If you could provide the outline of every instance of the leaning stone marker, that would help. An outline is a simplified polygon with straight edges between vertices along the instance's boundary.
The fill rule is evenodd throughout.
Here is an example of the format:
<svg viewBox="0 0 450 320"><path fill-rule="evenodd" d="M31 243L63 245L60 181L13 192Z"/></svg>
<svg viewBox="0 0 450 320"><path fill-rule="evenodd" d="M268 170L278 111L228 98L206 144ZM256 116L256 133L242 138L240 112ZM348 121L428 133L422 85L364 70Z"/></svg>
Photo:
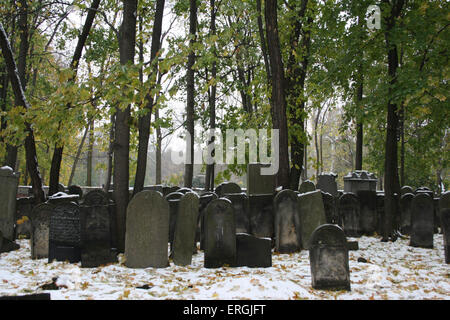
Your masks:
<svg viewBox="0 0 450 320"><path fill-rule="evenodd" d="M0 230L3 234L3 237L9 240L14 241L14 228L16 208L16 198L19 179L19 174L14 172L10 167L5 166L0 168Z"/></svg>
<svg viewBox="0 0 450 320"><path fill-rule="evenodd" d="M260 267L264 268L272 266L271 243L271 238L260 238L244 233L236 233L236 264L233 266L240 267Z"/></svg>
<svg viewBox="0 0 450 320"><path fill-rule="evenodd" d="M433 200L431 196L426 193L419 193L414 196L412 201L411 222L411 229L410 246L416 247L429 248L433 248L434 221L433 204Z"/></svg>
<svg viewBox="0 0 450 320"><path fill-rule="evenodd" d="M46 203L43 203L38 205L33 208L32 229L31 237L30 241L31 247L31 259L39 259L48 258L49 248L49 230L50 218L52 214L54 206Z"/></svg>
<svg viewBox="0 0 450 320"><path fill-rule="evenodd" d="M173 261L175 265L183 266L191 264L192 260L193 246L195 246L195 238L197 226L197 219L199 211L199 196L193 192L187 192L180 200L175 228L172 254L173 252Z"/></svg>
<svg viewBox="0 0 450 320"><path fill-rule="evenodd" d="M350 284L349 261L348 252L345 235L342 229L336 225L326 224L318 227L312 234L309 249L309 253L311 272L312 286L314 289L337 290L350 290Z"/></svg>
<svg viewBox="0 0 450 320"><path fill-rule="evenodd" d="M444 243L445 263L450 264L450 190L441 195L439 203L440 211L441 228L442 228Z"/></svg>
<svg viewBox="0 0 450 320"><path fill-rule="evenodd" d="M169 205L160 192L154 191L141 191L134 196L128 205L127 210L125 244L125 266L132 268L149 268L147 267L161 268L168 267L169 216Z"/></svg>
<svg viewBox="0 0 450 320"><path fill-rule="evenodd" d="M326 220L323 202L322 199L322 195L320 189L315 191L306 193L298 195L298 210L300 218L301 233L302 245L303 248L308 249L309 245L310 238L315 229L321 225L326 224Z"/></svg>
<svg viewBox="0 0 450 320"><path fill-rule="evenodd" d="M360 204L358 199L356 195L352 193L344 193L339 200L339 215L341 220L342 226L346 236L351 237L357 237L361 236L360 219Z"/></svg>
<svg viewBox="0 0 450 320"><path fill-rule="evenodd" d="M67 203L56 204L50 217L49 232L49 245L48 260L50 264L53 260L60 261L64 261L68 260L71 263L75 263L81 261L81 235L80 212L79 206L74 203L71 202Z"/></svg>
<svg viewBox="0 0 450 320"><path fill-rule="evenodd" d="M287 189L281 191L275 196L274 201L275 223L274 222L275 244L275 251L282 253L292 253L301 250L302 246L301 239L301 233L300 218L298 212L298 203L297 194L291 190Z"/></svg>
<svg viewBox="0 0 450 320"><path fill-rule="evenodd" d="M303 182L302 182L300 186L299 187L299 191L300 193L304 193L311 192L316 190L316 186L315 185L312 181L308 180L307 180Z"/></svg>
<svg viewBox="0 0 450 320"><path fill-rule="evenodd" d="M234 211L230 200L224 198L220 198L210 202L208 205L205 220L205 245L204 266L207 268L218 268L226 265L231 266L235 264L236 258L236 232L234 216Z"/></svg>

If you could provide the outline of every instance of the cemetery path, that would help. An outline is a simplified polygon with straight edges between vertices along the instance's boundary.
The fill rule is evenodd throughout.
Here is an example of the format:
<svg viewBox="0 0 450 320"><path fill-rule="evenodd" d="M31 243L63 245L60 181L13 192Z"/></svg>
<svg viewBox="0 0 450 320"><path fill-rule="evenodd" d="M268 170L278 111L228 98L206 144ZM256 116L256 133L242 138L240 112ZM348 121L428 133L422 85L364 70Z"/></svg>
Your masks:
<svg viewBox="0 0 450 320"><path fill-rule="evenodd" d="M209 269L203 268L204 254L200 252L194 256L192 265L185 267L175 266L172 261L170 267L162 269L130 269L119 263L97 268L80 268L79 264L60 262L47 263L47 259L31 260L29 240L18 240L21 248L13 252L0 254L0 295L19 295L44 292L51 292L51 299L89 299L102 300L109 299L193 299L327 299L443 299L448 300L450 296L450 266L444 263L443 235L434 235L434 250L408 247L408 240L399 240L394 243L382 243L378 237L358 237L360 250L349 252L350 268L351 292L312 290L308 251L292 254L273 254L272 268L227 268ZM52 282L56 276L59 290L43 290L41 286Z"/></svg>

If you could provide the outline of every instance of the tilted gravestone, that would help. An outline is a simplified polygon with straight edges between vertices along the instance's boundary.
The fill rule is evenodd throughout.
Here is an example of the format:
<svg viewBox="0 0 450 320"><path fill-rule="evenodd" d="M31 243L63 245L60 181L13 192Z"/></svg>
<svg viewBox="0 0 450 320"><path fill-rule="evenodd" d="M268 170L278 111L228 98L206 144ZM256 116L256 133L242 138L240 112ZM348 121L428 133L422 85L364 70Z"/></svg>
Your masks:
<svg viewBox="0 0 450 320"><path fill-rule="evenodd" d="M169 241L172 247L172 245L174 236L176 220L178 212L179 202L181 198L184 194L180 192L175 192L167 195L165 198L169 205Z"/></svg>
<svg viewBox="0 0 450 320"><path fill-rule="evenodd" d="M326 224L326 220L322 197L320 189L315 191L306 193L298 195L298 211L300 219L301 233L302 244L302 248L307 249L309 248L309 244L310 238L315 229L322 224Z"/></svg>
<svg viewBox="0 0 450 320"><path fill-rule="evenodd" d="M215 192L219 197L222 197L228 194L238 194L242 192L242 191L241 187L237 184L233 182L223 182L218 186L216 187Z"/></svg>
<svg viewBox="0 0 450 320"><path fill-rule="evenodd" d="M14 229L16 209L16 198L19 180L19 174L14 172L10 167L5 166L0 168L0 230L3 234L3 237L9 240L14 241Z"/></svg>
<svg viewBox="0 0 450 320"><path fill-rule="evenodd" d="M336 290L350 290L349 260L345 234L339 226L331 224L326 224L318 227L312 234L309 249L310 266L311 270L312 287L315 289Z"/></svg>
<svg viewBox="0 0 450 320"><path fill-rule="evenodd" d="M249 200L248 196L244 193L233 193L231 194L226 194L222 197L229 199L232 203L234 210L235 215L236 231L238 233L250 233L250 213Z"/></svg>
<svg viewBox="0 0 450 320"><path fill-rule="evenodd" d="M205 245L204 266L207 268L218 268L226 265L233 266L236 260L236 232L234 216L234 211L230 200L224 198L220 198L210 202L208 205L205 220Z"/></svg>
<svg viewBox="0 0 450 320"><path fill-rule="evenodd" d="M197 221L199 210L199 196L193 192L187 192L180 200L175 228L173 246L172 250L173 256L173 261L175 265L185 266L191 264L192 260L193 247L195 246L195 238L197 226Z"/></svg>
<svg viewBox="0 0 450 320"><path fill-rule="evenodd" d="M197 235L196 237L199 242L200 240L200 249L204 251L204 238L205 232L204 227L205 223L204 221L206 214L206 209L208 204L212 201L219 198L218 197L214 192L211 192L204 194L200 197L199 206L199 213L198 222L199 226L197 231Z"/></svg>
<svg viewBox="0 0 450 320"><path fill-rule="evenodd" d="M305 181L304 181L300 184L298 192L299 191L301 193L305 193L314 191L316 190L316 186L315 185L312 181L308 180L307 180Z"/></svg>
<svg viewBox="0 0 450 320"><path fill-rule="evenodd" d="M321 191L324 207L326 219L326 222L332 224L337 224L338 222L337 210L336 205L336 199L338 199L334 197L329 193L328 193Z"/></svg>
<svg viewBox="0 0 450 320"><path fill-rule="evenodd" d="M414 194L414 189L412 187L408 186L405 186L401 187L400 191L401 195L402 195L409 193Z"/></svg>
<svg viewBox="0 0 450 320"><path fill-rule="evenodd" d="M274 194L253 194L249 196L250 218L250 233L257 237L263 237L274 238L274 225L273 204Z"/></svg>
<svg viewBox="0 0 450 320"><path fill-rule="evenodd" d="M275 251L282 253L291 253L299 251L302 247L301 238L301 234L300 217L298 213L298 198L296 193L291 190L288 189L278 192L274 199L274 208L275 220L274 224L275 242Z"/></svg>
<svg viewBox="0 0 450 320"><path fill-rule="evenodd" d="M31 245L31 259L41 259L48 258L49 248L49 230L50 218L53 212L54 206L46 203L41 203L33 208L33 217L31 221L32 222Z"/></svg>
<svg viewBox="0 0 450 320"><path fill-rule="evenodd" d="M134 196L128 205L127 209L125 243L125 266L132 268L146 268L150 267L157 268L169 267L168 257L169 215L169 205L160 192L154 191L141 191Z"/></svg>
<svg viewBox="0 0 450 320"><path fill-rule="evenodd" d="M344 193L339 200L339 215L341 220L342 226L346 236L351 237L358 237L362 234L360 226L360 204L358 199L356 195L352 193Z"/></svg>
<svg viewBox="0 0 450 320"><path fill-rule="evenodd" d="M367 235L371 235L376 232L378 222L377 215L377 198L376 191L366 190L358 190L357 195L360 205L360 227L361 233Z"/></svg>
<svg viewBox="0 0 450 320"><path fill-rule="evenodd" d="M406 193L401 196L400 201L400 230L402 234L408 235L410 234L411 224L411 219L412 201L414 197L414 194L410 193Z"/></svg>
<svg viewBox="0 0 450 320"><path fill-rule="evenodd" d="M261 172L262 169L270 167L270 164L254 163L249 163L247 167L247 195L262 194L272 194L275 192L276 184L276 174L270 175L262 174L265 172Z"/></svg>
<svg viewBox="0 0 450 320"><path fill-rule="evenodd" d="M439 203L440 211L441 228L443 233L444 245L445 263L450 264L450 190L441 195Z"/></svg>
<svg viewBox="0 0 450 320"><path fill-rule="evenodd" d="M48 260L50 264L53 260L60 261L68 261L71 263L75 263L81 261L81 234L80 209L78 205L72 202L66 203L62 203L56 204L50 217L49 230L49 245Z"/></svg>
<svg viewBox="0 0 450 320"><path fill-rule="evenodd" d="M321 190L323 192L331 194L334 198L338 196L338 190L336 181L337 175L338 174L330 173L328 174L322 174L318 176L318 180L316 188Z"/></svg>
<svg viewBox="0 0 450 320"><path fill-rule="evenodd" d="M271 243L271 238L260 238L244 233L236 233L236 260L235 267L258 267L256 268L262 267L264 268L272 266Z"/></svg>
<svg viewBox="0 0 450 320"><path fill-rule="evenodd" d="M412 201L411 222L411 229L410 246L416 247L429 248L433 248L434 221L433 210L433 201L429 194L423 193L419 193L414 196Z"/></svg>

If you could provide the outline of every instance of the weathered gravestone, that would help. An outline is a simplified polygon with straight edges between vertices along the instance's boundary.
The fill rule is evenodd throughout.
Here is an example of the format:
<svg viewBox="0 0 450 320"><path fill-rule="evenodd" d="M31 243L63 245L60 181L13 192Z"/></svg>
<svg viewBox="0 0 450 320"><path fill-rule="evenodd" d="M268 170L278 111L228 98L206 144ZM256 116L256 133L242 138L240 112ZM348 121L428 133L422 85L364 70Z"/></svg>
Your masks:
<svg viewBox="0 0 450 320"><path fill-rule="evenodd" d="M412 201L411 222L411 229L410 246L416 247L429 248L433 248L434 221L433 220L433 200L428 194L424 193L419 193L414 196Z"/></svg>
<svg viewBox="0 0 450 320"><path fill-rule="evenodd" d="M318 180L316 188L319 189L324 192L330 194L334 197L338 197L338 190L336 180L337 176L338 175L333 173L329 173L327 174L322 174L318 176Z"/></svg>
<svg viewBox="0 0 450 320"><path fill-rule="evenodd" d="M0 230L3 234L3 237L12 241L14 240L14 229L16 209L16 198L18 186L19 178L19 174L14 172L10 167L5 166L0 168Z"/></svg>
<svg viewBox="0 0 450 320"><path fill-rule="evenodd" d="M439 203L440 211L441 228L443 233L444 245L445 263L450 264L450 190L441 195Z"/></svg>
<svg viewBox="0 0 450 320"><path fill-rule="evenodd" d="M414 197L414 194L410 193L406 193L401 196L400 201L400 230L402 234L408 235L410 234L411 224L411 219L412 201Z"/></svg>
<svg viewBox="0 0 450 320"><path fill-rule="evenodd" d="M346 244L346 238L342 229L336 225L330 224L326 224L318 227L312 234L309 249L309 253L311 272L312 286L314 289L337 290L350 290L350 282L349 263L348 250Z"/></svg>
<svg viewBox="0 0 450 320"><path fill-rule="evenodd" d="M271 164L253 163L249 163L247 167L247 195L264 194L272 194L275 192L276 182L276 174L270 175L263 174L266 172L260 172L265 168L269 168Z"/></svg>
<svg viewBox="0 0 450 320"><path fill-rule="evenodd" d="M164 197L167 202L168 202L169 206L169 240L172 249L172 247L174 236L176 222L180 200L184 194L180 192L173 192Z"/></svg>
<svg viewBox="0 0 450 320"><path fill-rule="evenodd" d="M326 224L326 220L322 197L321 191L319 190L314 191L298 195L298 211L300 218L301 234L302 244L302 248L309 249L309 242L312 234L317 227L323 224Z"/></svg>
<svg viewBox="0 0 450 320"><path fill-rule="evenodd" d="M344 231L346 236L351 237L358 237L362 234L360 226L360 204L358 199L356 195L352 193L344 193L339 200L339 214L341 221L342 227Z"/></svg>
<svg viewBox="0 0 450 320"><path fill-rule="evenodd" d="M402 195L409 193L414 194L414 189L412 187L408 186L405 186L401 187L400 191L401 195Z"/></svg>
<svg viewBox="0 0 450 320"><path fill-rule="evenodd" d="M360 190L367 190L376 191L377 179L375 174L369 172L364 170L357 170L349 173L343 177L344 183L344 192L352 193L356 194Z"/></svg>
<svg viewBox="0 0 450 320"><path fill-rule="evenodd" d="M106 205L81 205L81 234L82 238L81 255L81 267L86 267L88 268L95 267L116 261L115 256L115 252L112 251L112 232L111 223L112 219L110 214L109 205L105 204Z"/></svg>
<svg viewBox="0 0 450 320"><path fill-rule="evenodd" d="M338 198L333 197L330 193L326 193L322 191L321 191L324 207L326 219L326 222L332 224L337 224L338 222L337 210L336 205L336 199Z"/></svg>
<svg viewBox="0 0 450 320"><path fill-rule="evenodd" d="M367 235L371 235L376 232L378 222L377 215L377 196L376 191L366 190L358 190L357 195L360 205L360 229L361 233Z"/></svg>
<svg viewBox="0 0 450 320"><path fill-rule="evenodd" d="M0 253L3 253L18 250L20 247L20 245L11 240L8 239L3 237L1 230L0 231Z"/></svg>
<svg viewBox="0 0 450 320"><path fill-rule="evenodd" d="M45 203L41 203L33 208L32 219L32 228L30 244L31 246L31 259L41 259L48 258L49 248L49 228L50 220L54 207L55 206Z"/></svg>
<svg viewBox="0 0 450 320"><path fill-rule="evenodd" d="M271 238L260 238L244 233L236 233L236 260L235 267L249 267L254 268L263 267L263 268L272 266L271 243Z"/></svg>
<svg viewBox="0 0 450 320"><path fill-rule="evenodd" d="M216 187L215 192L219 197L222 197L228 194L237 194L242 192L242 191L241 187L237 184L233 182L223 182L218 186Z"/></svg>
<svg viewBox="0 0 450 320"><path fill-rule="evenodd" d="M210 202L208 205L205 220L205 245L204 266L207 268L218 268L226 265L231 266L235 264L236 258L236 232L234 216L234 211L230 200L224 198L220 198Z"/></svg>
<svg viewBox="0 0 450 320"><path fill-rule="evenodd" d="M160 192L154 191L141 191L134 196L128 205L127 209L125 243L125 266L132 268L146 268L150 267L157 268L169 267L168 257L169 213L169 205Z"/></svg>
<svg viewBox="0 0 450 320"><path fill-rule="evenodd" d="M282 253L292 253L301 250L302 246L301 237L300 217L298 213L298 197L296 193L291 190L287 189L281 191L275 196L274 201L275 223L274 222L275 244L275 251Z"/></svg>
<svg viewBox="0 0 450 320"><path fill-rule="evenodd" d="M218 197L214 192L209 192L202 195L201 194L199 205L199 218L198 220L200 225L197 231L197 238L200 242L200 250L204 250L205 231L204 229L205 223L206 209L209 203L214 200L219 198Z"/></svg>
<svg viewBox="0 0 450 320"><path fill-rule="evenodd" d="M180 200L175 228L173 246L172 251L174 264L182 266L189 265L191 264L192 260L193 247L195 246L195 238L197 226L199 209L199 196L193 192L187 192Z"/></svg>
<svg viewBox="0 0 450 320"><path fill-rule="evenodd" d="M81 234L80 209L78 205L72 202L66 203L63 202L55 205L52 213L50 217L49 230L49 244L48 261L50 264L53 260L60 261L68 261L71 263L75 263L81 261Z"/></svg>
<svg viewBox="0 0 450 320"><path fill-rule="evenodd" d="M231 194L226 194L222 197L229 199L232 203L234 210L235 215L236 233L250 233L250 213L249 200L248 196L244 193L233 193Z"/></svg>
<svg viewBox="0 0 450 320"><path fill-rule="evenodd" d="M310 180L306 180L301 183L299 187L299 191L300 193L304 193L311 192L316 190L316 188L315 184L311 181Z"/></svg>
<svg viewBox="0 0 450 320"><path fill-rule="evenodd" d="M259 195L253 194L249 196L250 218L250 228L251 234L257 237L263 237L274 238L274 225L273 204L274 194L263 194Z"/></svg>

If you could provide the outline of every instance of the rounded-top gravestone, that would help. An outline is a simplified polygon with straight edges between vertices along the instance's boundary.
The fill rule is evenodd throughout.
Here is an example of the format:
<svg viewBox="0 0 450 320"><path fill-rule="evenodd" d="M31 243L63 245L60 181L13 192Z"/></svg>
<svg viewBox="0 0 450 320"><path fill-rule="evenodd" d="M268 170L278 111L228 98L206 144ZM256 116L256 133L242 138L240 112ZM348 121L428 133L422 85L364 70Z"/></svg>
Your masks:
<svg viewBox="0 0 450 320"><path fill-rule="evenodd" d="M315 185L312 181L308 180L305 180L307 181L302 182L299 188L299 192L302 193L311 192L316 190L316 186Z"/></svg>
<svg viewBox="0 0 450 320"><path fill-rule="evenodd" d="M416 247L429 248L433 248L434 220L433 204L433 200L429 194L420 192L414 196L412 200L411 223L411 229L410 246Z"/></svg>
<svg viewBox="0 0 450 320"><path fill-rule="evenodd" d="M220 184L220 185L216 187L215 192L219 197L229 194L241 193L242 191L241 187L237 184L233 182L224 182Z"/></svg>
<svg viewBox="0 0 450 320"><path fill-rule="evenodd" d="M292 253L301 250L302 246L301 241L301 232L300 219L298 211L298 196L294 191L287 189L281 191L275 196L274 201L275 223L274 227L275 239L275 251L282 253Z"/></svg>

